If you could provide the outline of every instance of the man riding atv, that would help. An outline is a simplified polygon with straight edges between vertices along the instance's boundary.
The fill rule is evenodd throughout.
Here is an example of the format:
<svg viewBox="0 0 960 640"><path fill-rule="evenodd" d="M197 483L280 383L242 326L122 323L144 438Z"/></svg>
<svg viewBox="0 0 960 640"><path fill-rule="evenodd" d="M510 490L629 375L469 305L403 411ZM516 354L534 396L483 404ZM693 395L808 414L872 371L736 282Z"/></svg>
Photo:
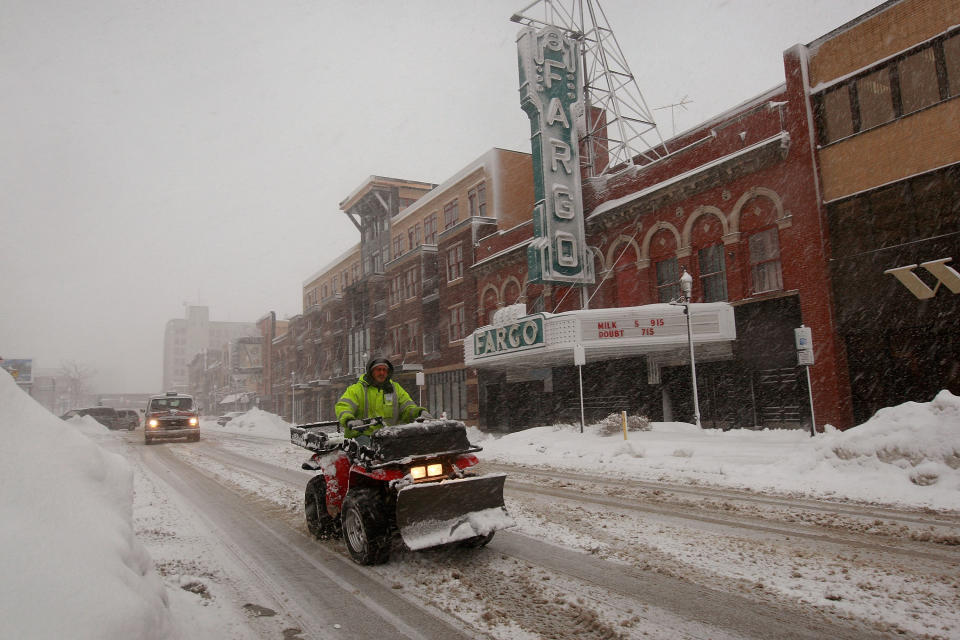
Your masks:
<svg viewBox="0 0 960 640"><path fill-rule="evenodd" d="M409 423L418 418L428 419L432 417L424 408L415 404L407 392L400 384L392 380L393 365L387 358L374 357L367 365L365 374L361 375L357 382L347 388L335 407L336 415L346 438L355 438L359 436L369 436L382 426ZM363 421L379 417L383 422L376 422L365 425Z"/></svg>
<svg viewBox="0 0 960 640"><path fill-rule="evenodd" d="M495 531L514 525L505 508L503 493L505 473L479 474L477 468L479 447L469 443L465 425L461 421L432 419L422 407L416 406L401 386L389 379L393 367L387 359L374 358L359 381L347 389L336 406L338 420L290 426L291 442L314 453L301 468L318 473L307 482L304 503L308 531L318 539L342 535L351 558L359 564L379 564L388 560L394 532L411 551L450 544L477 548L490 542Z"/></svg>

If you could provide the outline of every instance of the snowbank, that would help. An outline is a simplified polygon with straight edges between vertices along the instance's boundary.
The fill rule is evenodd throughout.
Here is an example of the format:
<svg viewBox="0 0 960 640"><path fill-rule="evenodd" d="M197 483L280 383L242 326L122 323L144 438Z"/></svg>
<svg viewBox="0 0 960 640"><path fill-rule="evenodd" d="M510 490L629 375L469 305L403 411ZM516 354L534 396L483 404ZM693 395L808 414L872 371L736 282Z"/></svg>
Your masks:
<svg viewBox="0 0 960 640"><path fill-rule="evenodd" d="M770 491L824 498L841 498L885 504L960 511L960 398L944 390L928 403L909 403L881 410L867 422L842 433L828 425L825 432L813 438L804 430L703 430L686 423L651 423L650 431L629 432L626 441L621 434L602 436L599 425L588 425L582 435L577 424L533 428L497 437L471 429L470 440L482 446L485 459L660 481L701 483L759 491Z"/></svg>
<svg viewBox="0 0 960 640"><path fill-rule="evenodd" d="M204 422L204 428L213 429L219 429L236 433L285 440L289 440L290 436L289 429L291 425L275 414L264 411L258 408L253 408L241 415L234 418L224 426L220 426L213 421Z"/></svg>
<svg viewBox="0 0 960 640"><path fill-rule="evenodd" d="M82 434L106 429L88 417L67 424L44 409L18 387L6 371L0 372L0 430L4 434L0 457L3 499L0 503L0 575L7 577L0 584L0 638L97 638L132 637L149 639L170 637L172 627L165 589L143 546L135 539L132 521L133 476L129 464L120 456L103 450Z"/></svg>

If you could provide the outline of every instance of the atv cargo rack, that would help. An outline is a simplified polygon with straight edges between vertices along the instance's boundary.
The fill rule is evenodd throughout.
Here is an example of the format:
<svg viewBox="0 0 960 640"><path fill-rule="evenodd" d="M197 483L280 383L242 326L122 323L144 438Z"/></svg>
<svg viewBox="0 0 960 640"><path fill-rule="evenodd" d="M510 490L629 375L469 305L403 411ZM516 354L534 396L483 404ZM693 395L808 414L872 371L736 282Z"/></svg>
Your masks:
<svg viewBox="0 0 960 640"><path fill-rule="evenodd" d="M335 421L329 421L303 424L290 427L290 439L291 443L320 454L329 450L334 447L328 445L328 434L339 433L339 422Z"/></svg>

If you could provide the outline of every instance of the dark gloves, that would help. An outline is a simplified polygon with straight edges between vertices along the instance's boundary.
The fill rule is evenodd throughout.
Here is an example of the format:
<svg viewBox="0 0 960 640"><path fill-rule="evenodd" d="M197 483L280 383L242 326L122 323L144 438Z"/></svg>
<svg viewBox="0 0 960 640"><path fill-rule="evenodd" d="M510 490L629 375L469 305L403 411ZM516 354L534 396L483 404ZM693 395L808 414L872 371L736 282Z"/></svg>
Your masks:
<svg viewBox="0 0 960 640"><path fill-rule="evenodd" d="M363 420L356 419L347 421L346 426L348 428L357 431L362 431L365 427L365 423Z"/></svg>

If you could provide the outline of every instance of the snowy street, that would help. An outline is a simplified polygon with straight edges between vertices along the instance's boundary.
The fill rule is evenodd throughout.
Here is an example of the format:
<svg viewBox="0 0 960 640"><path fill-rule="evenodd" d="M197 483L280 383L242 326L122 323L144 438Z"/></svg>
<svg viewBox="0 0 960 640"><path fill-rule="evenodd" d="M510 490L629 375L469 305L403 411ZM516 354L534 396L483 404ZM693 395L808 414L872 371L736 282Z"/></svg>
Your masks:
<svg viewBox="0 0 960 640"><path fill-rule="evenodd" d="M310 452L290 443L289 425L275 415L254 409L223 426L203 420L200 441L144 444L143 431L110 431L88 416L62 421L38 405L7 378L0 376L0 425L8 439L0 454L4 491L0 537L0 637L293 639L361 637L534 639L627 638L959 638L960 630L960 398L943 391L934 401L892 407L852 430L810 436L796 431L719 432L681 423L651 423L647 429L612 434L598 426L557 425L495 435L468 428L470 441L480 445L481 471L507 473L506 506L517 526L499 532L487 548L440 547L411 553L396 539L388 563L366 568L353 563L342 540L315 540L306 530L302 495L310 474L300 469Z"/></svg>
<svg viewBox="0 0 960 640"><path fill-rule="evenodd" d="M390 630L389 637L597 638L614 637L765 637L775 627L779 637L875 637L879 634L951 637L956 628L960 517L911 511L768 496L716 488L633 481L491 462L488 470L508 472L507 507L518 520L517 530L500 532L487 549L404 552L398 542L389 565L362 569L351 562L341 541L315 541L307 533L302 514L302 490L310 474L299 470L304 451L276 439L239 435L207 424L202 443L144 447L138 433L120 436L122 446L136 463L140 485L134 511L139 536L164 570L169 587L188 587L173 607L197 621L183 628L184 637L202 637L225 624L253 637L328 638Z"/></svg>

